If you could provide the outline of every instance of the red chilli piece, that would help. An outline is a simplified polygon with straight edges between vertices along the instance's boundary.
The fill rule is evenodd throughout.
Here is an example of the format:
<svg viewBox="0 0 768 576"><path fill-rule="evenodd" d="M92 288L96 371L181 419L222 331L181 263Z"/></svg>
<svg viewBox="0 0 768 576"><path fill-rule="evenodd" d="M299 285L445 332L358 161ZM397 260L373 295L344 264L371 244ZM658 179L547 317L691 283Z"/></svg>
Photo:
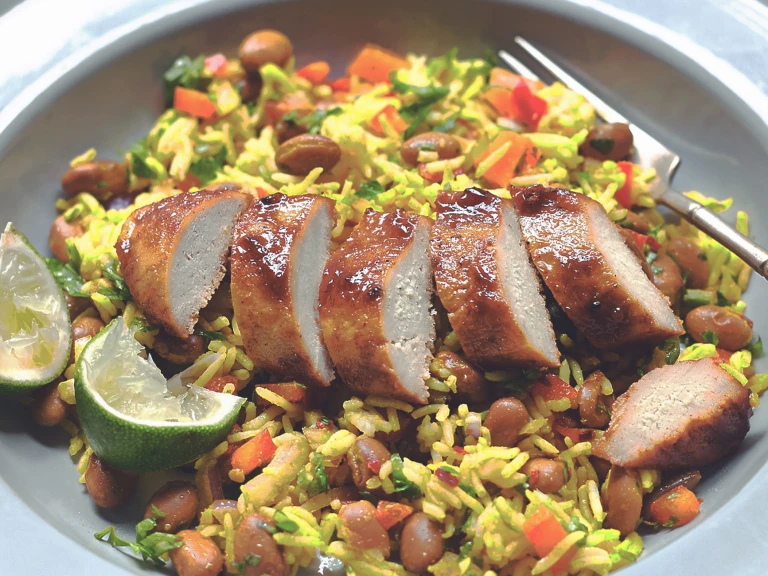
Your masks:
<svg viewBox="0 0 768 576"><path fill-rule="evenodd" d="M533 93L528 83L522 78L514 87L512 93L512 97L519 111L520 116L523 121L535 130L538 129L539 123L541 119L546 113L548 109L548 105L546 101Z"/></svg>
<svg viewBox="0 0 768 576"><path fill-rule="evenodd" d="M459 477L439 467L435 472L436 477L442 482L452 487L458 486L460 481Z"/></svg>
<svg viewBox="0 0 768 576"><path fill-rule="evenodd" d="M462 455L466 455L468 453L464 448L457 446L453 446L453 451L457 453Z"/></svg>
<svg viewBox="0 0 768 576"><path fill-rule="evenodd" d="M350 79L347 77L343 77L341 78L335 79L329 82L329 84L333 92L348 92L350 89Z"/></svg>
<svg viewBox="0 0 768 576"><path fill-rule="evenodd" d="M544 379L536 382L531 388L532 394L540 395L545 401L553 401L557 400L568 399L572 402L576 402L578 397L578 392L572 387L556 375L552 374L545 374Z"/></svg>
<svg viewBox="0 0 768 576"><path fill-rule="evenodd" d="M223 69L227 64L227 58L223 54L219 53L211 56L205 59L204 64L206 70L212 74L216 75L215 74Z"/></svg>
<svg viewBox="0 0 768 576"><path fill-rule="evenodd" d="M205 384L205 388L211 391L221 393L226 385L232 383L237 390L238 378L235 376L229 375L227 376L215 376Z"/></svg>
<svg viewBox="0 0 768 576"><path fill-rule="evenodd" d="M380 500L377 505L375 514L378 522L385 530L388 530L413 513L413 507L404 504Z"/></svg>
<svg viewBox="0 0 768 576"><path fill-rule="evenodd" d="M621 188L616 191L614 197L619 204L626 209L630 209L632 206L631 193L633 174L633 165L631 162L621 161L616 164L625 176L625 181Z"/></svg>
<svg viewBox="0 0 768 576"><path fill-rule="evenodd" d="M372 458L367 461L367 466L370 470L376 474L378 474L380 471L382 464L378 459Z"/></svg>

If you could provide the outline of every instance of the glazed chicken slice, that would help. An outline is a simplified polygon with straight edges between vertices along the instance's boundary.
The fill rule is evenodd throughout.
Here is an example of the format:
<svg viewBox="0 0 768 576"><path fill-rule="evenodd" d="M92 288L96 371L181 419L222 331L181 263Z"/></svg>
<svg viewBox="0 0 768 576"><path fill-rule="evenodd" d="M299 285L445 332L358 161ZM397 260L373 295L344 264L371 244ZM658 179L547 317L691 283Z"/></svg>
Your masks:
<svg viewBox="0 0 768 576"><path fill-rule="evenodd" d="M710 358L693 361L686 361L653 370L631 386L614 404L609 426L603 437L593 445L593 454L614 464L628 468L655 468L660 469L695 468L714 462L738 446L749 430L749 418L752 412L749 402L749 391Z"/></svg>
<svg viewBox="0 0 768 576"><path fill-rule="evenodd" d="M560 363L554 332L536 274L524 245L518 219L511 202L479 189L471 188L463 192L441 191L436 202L437 215L430 243L437 293L448 314L451 325L469 359L483 367L530 366L556 367Z"/></svg>
<svg viewBox="0 0 768 576"><path fill-rule="evenodd" d="M150 322L161 325L172 335L185 339L192 333L200 310L210 299L225 273L225 266L236 218L249 204L252 197L242 192L237 184L222 184L193 193L185 192L140 208L131 214L123 224L116 248L124 278L134 300Z"/></svg>
<svg viewBox="0 0 768 576"><path fill-rule="evenodd" d="M670 307L669 302L646 276L636 258L600 204L582 194L538 185L511 191L532 260L561 308L594 346L605 349L617 349L638 343L656 344L670 337L683 334L682 324Z"/></svg>
<svg viewBox="0 0 768 576"><path fill-rule="evenodd" d="M378 213L368 209L351 235L329 259L321 285L320 316L324 339L339 375L352 389L362 393L385 396L424 404L429 396L425 381L432 356L431 350L435 336L434 321L431 313L432 271L429 256L429 236L432 223L428 218L399 211L391 213Z"/></svg>
<svg viewBox="0 0 768 576"><path fill-rule="evenodd" d="M328 386L335 376L322 339L318 311L319 290L324 268L330 253L331 236L335 215L333 200L315 195L288 196L275 194L254 203L242 215L237 223L231 257L231 286L234 309L247 354L259 366L273 373L313 386Z"/></svg>

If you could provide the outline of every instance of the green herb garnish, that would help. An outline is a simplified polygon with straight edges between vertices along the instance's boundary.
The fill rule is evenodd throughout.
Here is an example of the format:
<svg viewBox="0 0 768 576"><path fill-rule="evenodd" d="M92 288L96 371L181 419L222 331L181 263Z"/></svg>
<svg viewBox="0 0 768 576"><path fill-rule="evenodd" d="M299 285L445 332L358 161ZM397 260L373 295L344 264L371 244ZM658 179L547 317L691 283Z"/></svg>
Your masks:
<svg viewBox="0 0 768 576"><path fill-rule="evenodd" d="M707 343L717 346L719 342L719 337L712 330L706 329L701 334L702 339Z"/></svg>
<svg viewBox="0 0 768 576"><path fill-rule="evenodd" d="M202 89L204 81L202 76L204 69L204 59L202 55L192 60L188 55L183 55L175 60L169 69L163 74L164 84L164 97L167 108L171 106L173 102L175 88L179 86L190 89Z"/></svg>
<svg viewBox="0 0 768 576"><path fill-rule="evenodd" d="M414 500L421 497L422 493L419 487L414 483L407 479L404 473L404 466L403 461L399 454L395 453L391 455L392 471L392 477L396 493L402 493L404 497L410 500Z"/></svg>

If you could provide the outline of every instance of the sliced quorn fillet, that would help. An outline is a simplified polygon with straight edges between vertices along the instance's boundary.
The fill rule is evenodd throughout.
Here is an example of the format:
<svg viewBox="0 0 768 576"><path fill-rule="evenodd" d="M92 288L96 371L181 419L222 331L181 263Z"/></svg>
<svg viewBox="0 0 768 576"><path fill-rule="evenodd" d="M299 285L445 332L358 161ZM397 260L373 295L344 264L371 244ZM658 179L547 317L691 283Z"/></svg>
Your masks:
<svg viewBox="0 0 768 576"><path fill-rule="evenodd" d="M286 196L282 194L274 194L252 204L241 216L236 227L231 256L231 286L234 309L247 354L257 365L282 376L313 386L328 386L334 377L334 372L322 338L318 309L319 290L326 262L329 256L335 213L333 200L315 195Z"/></svg>
<svg viewBox="0 0 768 576"><path fill-rule="evenodd" d="M714 462L738 446L748 432L751 413L748 390L710 358L682 362L653 370L631 386L613 405L610 424L603 437L593 445L593 454L616 465L628 468L654 468L661 469L694 468Z"/></svg>
<svg viewBox="0 0 768 576"><path fill-rule="evenodd" d="M559 357L554 332L536 274L525 247L516 213L510 201L476 188L469 188L463 192L441 191L436 202L437 215L430 242L437 292L462 347L470 360L484 367L527 366L559 366Z"/></svg>
<svg viewBox="0 0 768 576"><path fill-rule="evenodd" d="M521 189L512 189L512 195L531 258L557 302L576 326L595 347L606 349L618 349L634 343L654 344L683 333L682 325L671 309L668 301L647 277L638 261L600 204L582 194L537 185Z"/></svg>
<svg viewBox="0 0 768 576"><path fill-rule="evenodd" d="M350 236L330 258L326 267L321 287L320 316L324 339L339 376L355 391L401 399L410 402L425 403L429 397L425 381L432 356L431 349L435 335L434 322L431 312L432 272L429 256L429 238L432 221L425 217L409 214L399 210L392 213L378 213L368 209Z"/></svg>
<svg viewBox="0 0 768 576"><path fill-rule="evenodd" d="M132 213L124 223L116 245L116 250L122 269L122 273L135 302L151 322L162 325L168 332L185 340L192 332L200 310L210 299L225 273L225 266L237 217L249 204L251 196L242 192L237 184L221 184L194 193L186 192L159 201L141 208Z"/></svg>

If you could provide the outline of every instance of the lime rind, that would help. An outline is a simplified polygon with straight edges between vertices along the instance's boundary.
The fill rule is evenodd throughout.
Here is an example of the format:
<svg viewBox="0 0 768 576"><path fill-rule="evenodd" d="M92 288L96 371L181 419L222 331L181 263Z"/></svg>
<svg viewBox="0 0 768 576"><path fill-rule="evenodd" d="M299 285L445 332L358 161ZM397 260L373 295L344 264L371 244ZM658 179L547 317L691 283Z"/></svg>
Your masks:
<svg viewBox="0 0 768 576"><path fill-rule="evenodd" d="M119 318L114 320L86 345L78 360L75 376L75 395L82 427L93 451L111 465L124 470L143 472L179 466L197 458L214 447L225 438L246 399L228 394L211 392L203 388L190 386L176 396L169 390L168 383L150 358L142 358L143 347L133 338L133 331Z"/></svg>
<svg viewBox="0 0 768 576"><path fill-rule="evenodd" d="M71 326L65 297L42 257L19 231L10 222L0 237L0 393L22 393L49 383L60 375L66 367L69 359L71 342Z"/></svg>

